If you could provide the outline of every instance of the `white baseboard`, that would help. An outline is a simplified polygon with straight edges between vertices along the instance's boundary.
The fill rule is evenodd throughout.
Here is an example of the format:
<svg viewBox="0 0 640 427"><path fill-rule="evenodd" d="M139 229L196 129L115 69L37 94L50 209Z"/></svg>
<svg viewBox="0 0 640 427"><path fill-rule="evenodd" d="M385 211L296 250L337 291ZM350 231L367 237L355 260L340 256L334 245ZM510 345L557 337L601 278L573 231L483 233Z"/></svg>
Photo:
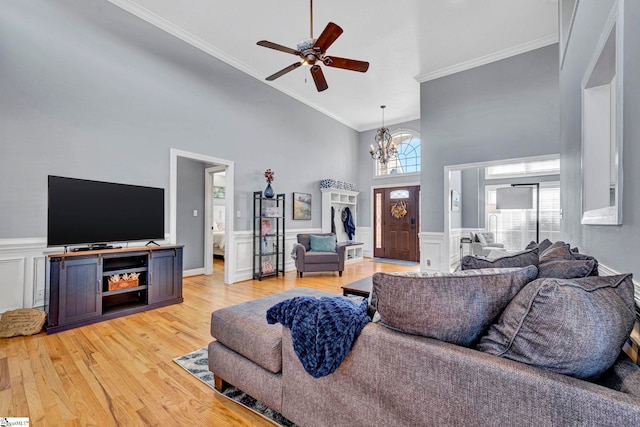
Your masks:
<svg viewBox="0 0 640 427"><path fill-rule="evenodd" d="M183 270L182 276L185 277L201 275L205 274L204 273L204 268L195 268L197 269Z"/></svg>

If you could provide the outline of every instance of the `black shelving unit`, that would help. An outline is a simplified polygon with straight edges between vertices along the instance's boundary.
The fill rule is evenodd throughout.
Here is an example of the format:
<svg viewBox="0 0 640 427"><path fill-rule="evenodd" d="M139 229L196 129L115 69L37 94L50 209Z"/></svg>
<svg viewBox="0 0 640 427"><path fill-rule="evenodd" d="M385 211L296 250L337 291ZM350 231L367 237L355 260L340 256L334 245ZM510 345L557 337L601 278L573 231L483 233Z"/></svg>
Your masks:
<svg viewBox="0 0 640 427"><path fill-rule="evenodd" d="M270 277L277 277L281 272L284 276L285 251L285 194L278 194L272 198L264 198L262 192L253 192L253 278L259 280Z"/></svg>

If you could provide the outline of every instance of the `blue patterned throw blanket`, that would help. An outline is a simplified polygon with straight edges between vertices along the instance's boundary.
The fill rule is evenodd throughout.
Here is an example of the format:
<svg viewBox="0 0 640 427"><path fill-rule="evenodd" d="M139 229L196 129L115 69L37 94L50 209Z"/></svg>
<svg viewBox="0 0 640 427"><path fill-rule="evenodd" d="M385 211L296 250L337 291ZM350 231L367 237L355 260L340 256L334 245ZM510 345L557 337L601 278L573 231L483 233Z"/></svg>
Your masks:
<svg viewBox="0 0 640 427"><path fill-rule="evenodd" d="M307 296L300 296L283 301L268 309L266 317L269 324L280 323L286 327L290 328L294 350L306 371L315 378L323 377L335 371L346 357L356 339L364 327L370 320L367 314L368 303L367 299L358 305L350 299L342 297L326 297L318 298Z"/></svg>

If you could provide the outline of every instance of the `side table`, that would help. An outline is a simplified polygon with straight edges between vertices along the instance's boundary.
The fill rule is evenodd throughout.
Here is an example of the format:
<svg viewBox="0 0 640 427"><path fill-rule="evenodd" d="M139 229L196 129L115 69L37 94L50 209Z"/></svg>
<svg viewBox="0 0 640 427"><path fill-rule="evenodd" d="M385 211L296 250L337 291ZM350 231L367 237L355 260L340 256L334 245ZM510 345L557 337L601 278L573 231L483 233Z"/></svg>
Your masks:
<svg viewBox="0 0 640 427"><path fill-rule="evenodd" d="M460 240L460 257L462 258L464 255L464 245L467 244L468 246L468 254L471 255L472 253L472 239L468 237L461 237Z"/></svg>

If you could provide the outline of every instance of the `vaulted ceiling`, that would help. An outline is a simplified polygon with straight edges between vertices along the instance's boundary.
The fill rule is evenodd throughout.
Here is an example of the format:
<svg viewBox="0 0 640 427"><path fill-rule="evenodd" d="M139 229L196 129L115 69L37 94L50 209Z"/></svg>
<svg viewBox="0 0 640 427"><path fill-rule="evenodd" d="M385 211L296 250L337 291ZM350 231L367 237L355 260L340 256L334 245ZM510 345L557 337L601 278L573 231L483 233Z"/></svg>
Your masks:
<svg viewBox="0 0 640 427"><path fill-rule="evenodd" d="M307 67L300 67L272 82L266 82L264 78L295 62L299 57L255 45L257 41L265 39L292 48L301 40L310 37L309 0L248 0L239 2L202 0L108 0L128 11L329 116L359 131L371 129L380 125L381 115L379 105L386 104L385 125L416 119L420 116L420 83L498 60L557 42L558 0L316 0L313 5L313 35L317 38L329 21L334 22L343 28L344 32L328 50L330 55L367 61L371 64L366 74L322 66L330 89L318 93Z"/></svg>

